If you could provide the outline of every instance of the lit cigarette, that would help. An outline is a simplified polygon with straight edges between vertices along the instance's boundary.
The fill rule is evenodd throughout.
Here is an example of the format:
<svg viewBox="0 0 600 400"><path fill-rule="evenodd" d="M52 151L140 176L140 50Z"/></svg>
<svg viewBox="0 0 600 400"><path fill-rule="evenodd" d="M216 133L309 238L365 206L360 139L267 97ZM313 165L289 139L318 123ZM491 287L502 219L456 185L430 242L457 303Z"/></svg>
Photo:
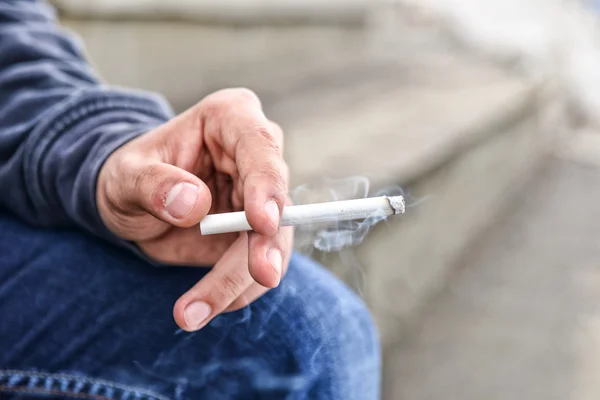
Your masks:
<svg viewBox="0 0 600 400"><path fill-rule="evenodd" d="M305 224L353 220L371 217L383 217L396 214L403 214L406 210L403 196L382 196L371 198L350 200L285 207L282 214L281 226L293 226ZM200 223L201 234L206 235L235 232L248 231L252 229L246 218L245 212L236 212L207 215Z"/></svg>

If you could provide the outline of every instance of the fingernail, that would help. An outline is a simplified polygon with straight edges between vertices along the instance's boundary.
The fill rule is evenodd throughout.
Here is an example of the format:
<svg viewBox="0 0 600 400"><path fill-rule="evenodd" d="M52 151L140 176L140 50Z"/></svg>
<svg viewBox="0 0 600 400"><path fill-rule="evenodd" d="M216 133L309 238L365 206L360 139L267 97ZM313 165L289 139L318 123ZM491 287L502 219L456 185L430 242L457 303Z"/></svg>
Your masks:
<svg viewBox="0 0 600 400"><path fill-rule="evenodd" d="M176 185L172 188L167 197L165 203L165 208L170 215L175 218L181 218L187 215L193 208L196 202L198 195L198 187L190 183L183 182Z"/></svg>
<svg viewBox="0 0 600 400"><path fill-rule="evenodd" d="M265 213L275 226L279 226L280 215L279 214L279 208L277 204L274 200L270 200L265 203L264 208Z"/></svg>
<svg viewBox="0 0 600 400"><path fill-rule="evenodd" d="M272 266L279 276L281 275L282 265L282 255L281 253L278 249L272 248L267 251L267 256L266 254L267 259L271 264Z"/></svg>
<svg viewBox="0 0 600 400"><path fill-rule="evenodd" d="M184 312L184 317L187 327L191 329L196 329L208 318L211 313L211 308L206 302L196 301L189 304L186 308Z"/></svg>

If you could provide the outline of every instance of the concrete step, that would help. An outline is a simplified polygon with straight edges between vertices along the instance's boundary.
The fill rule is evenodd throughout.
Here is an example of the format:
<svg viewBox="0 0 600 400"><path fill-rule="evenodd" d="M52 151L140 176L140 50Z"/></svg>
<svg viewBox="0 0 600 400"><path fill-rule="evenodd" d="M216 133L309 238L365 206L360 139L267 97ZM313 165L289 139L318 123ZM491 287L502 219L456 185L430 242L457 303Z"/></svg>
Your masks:
<svg viewBox="0 0 600 400"><path fill-rule="evenodd" d="M551 159L542 174L523 190L505 215L461 263L445 290L425 307L398 345L386 353L385 399L422 400L428 399L493 400L516 399L546 400L555 399L592 400L600 397L599 373L600 335L599 315L600 293L599 244L600 236L600 176L598 166L588 163L588 150L582 162ZM600 152L596 146L596 157L600 157Z"/></svg>
<svg viewBox="0 0 600 400"><path fill-rule="evenodd" d="M65 14L70 16L99 18L156 19L169 19L211 23L246 24L285 23L296 22L309 23L358 23L364 20L366 14L381 1L367 0L330 0L326 2L319 0L231 0L225 2L218 0L172 0L168 1L154 0L129 0L125 2L112 0L52 0Z"/></svg>

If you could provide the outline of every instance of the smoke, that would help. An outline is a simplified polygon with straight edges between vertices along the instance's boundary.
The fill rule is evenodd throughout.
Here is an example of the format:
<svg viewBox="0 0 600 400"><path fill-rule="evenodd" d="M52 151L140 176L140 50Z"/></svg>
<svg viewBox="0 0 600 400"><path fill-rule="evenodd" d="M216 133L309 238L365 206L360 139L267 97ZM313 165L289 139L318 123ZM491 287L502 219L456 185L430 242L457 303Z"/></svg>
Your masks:
<svg viewBox="0 0 600 400"><path fill-rule="evenodd" d="M365 239L368 234L378 223L385 221L387 217L373 216L360 221L342 221L326 224L301 225L296 228L296 249L304 254L311 255L315 250L327 253L336 253L346 249L360 245ZM407 194L399 185L390 186L377 190L371 191L369 178L362 176L355 176L340 179L324 179L321 183L301 185L290 193L295 204L307 204L321 202L346 200L387 195L392 196L403 195L406 200Z"/></svg>
<svg viewBox="0 0 600 400"><path fill-rule="evenodd" d="M334 272L349 283L362 298L366 275L354 252L354 248L363 243L367 236L378 223L386 223L388 217L372 216L363 220L341 221L326 224L320 223L296 226L295 245L297 251L320 260L324 264L329 264L325 260L335 253L339 258ZM368 178L363 176L354 176L340 179L325 179L316 183L299 186L290 193L295 204L308 204L312 203L356 199L386 195L391 196L402 195L405 199L407 209L415 206L426 199L415 200L398 185L389 186L375 190L372 189Z"/></svg>

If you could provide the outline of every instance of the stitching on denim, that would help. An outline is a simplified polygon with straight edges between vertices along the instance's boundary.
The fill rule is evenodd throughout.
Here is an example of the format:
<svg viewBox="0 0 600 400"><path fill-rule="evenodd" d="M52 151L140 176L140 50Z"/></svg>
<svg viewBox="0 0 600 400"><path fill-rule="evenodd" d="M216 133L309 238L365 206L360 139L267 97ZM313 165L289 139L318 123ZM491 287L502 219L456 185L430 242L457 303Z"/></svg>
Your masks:
<svg viewBox="0 0 600 400"><path fill-rule="evenodd" d="M35 377L43 379L52 378L65 379L73 381L77 381L90 384L95 384L122 391L129 392L140 395L147 396L154 400L171 400L167 397L162 395L148 390L140 389L104 380L84 377L61 373L56 374L22 370L4 370L0 369L0 377L10 377L16 375L28 377Z"/></svg>
<svg viewBox="0 0 600 400"><path fill-rule="evenodd" d="M43 389L37 389L21 387L18 386L14 387L0 385L0 393L20 393L41 394L58 395L62 395L71 397L84 399L103 400L113 400L108 397L97 395L82 393L77 393L64 391Z"/></svg>

